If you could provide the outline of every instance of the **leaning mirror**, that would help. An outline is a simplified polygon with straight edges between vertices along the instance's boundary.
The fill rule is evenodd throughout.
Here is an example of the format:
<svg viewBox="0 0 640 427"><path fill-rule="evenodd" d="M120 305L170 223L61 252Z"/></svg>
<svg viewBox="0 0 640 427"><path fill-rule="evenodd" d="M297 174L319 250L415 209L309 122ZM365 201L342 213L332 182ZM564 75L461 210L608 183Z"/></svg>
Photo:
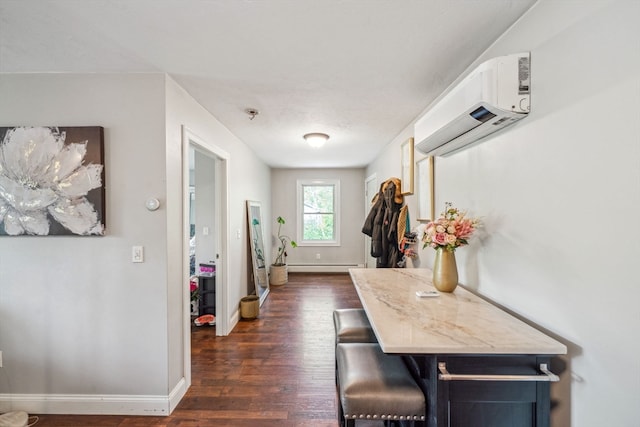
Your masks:
<svg viewBox="0 0 640 427"><path fill-rule="evenodd" d="M266 264L263 235L264 235L262 218L261 213L261 206L260 202L254 201L247 201L248 222L250 246L252 262L253 278L256 294L259 298L261 306L269 292L269 283Z"/></svg>

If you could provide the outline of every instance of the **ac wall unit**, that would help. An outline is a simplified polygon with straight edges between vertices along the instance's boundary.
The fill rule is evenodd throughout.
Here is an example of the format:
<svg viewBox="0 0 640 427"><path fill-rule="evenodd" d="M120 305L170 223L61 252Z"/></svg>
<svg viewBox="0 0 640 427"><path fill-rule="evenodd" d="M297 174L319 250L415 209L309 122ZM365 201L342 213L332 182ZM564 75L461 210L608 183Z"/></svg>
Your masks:
<svg viewBox="0 0 640 427"><path fill-rule="evenodd" d="M415 130L416 149L428 155L443 156L463 149L469 145L527 116L530 110L530 52L493 58L481 64L443 97L415 123Z"/></svg>

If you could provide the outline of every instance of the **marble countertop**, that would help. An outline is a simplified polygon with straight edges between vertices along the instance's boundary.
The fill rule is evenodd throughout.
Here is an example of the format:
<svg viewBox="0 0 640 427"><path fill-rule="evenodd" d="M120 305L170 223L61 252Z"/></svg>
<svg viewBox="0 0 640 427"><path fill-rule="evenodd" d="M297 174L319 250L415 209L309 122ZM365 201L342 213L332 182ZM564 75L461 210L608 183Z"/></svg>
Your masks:
<svg viewBox="0 0 640 427"><path fill-rule="evenodd" d="M453 293L441 293L438 297L420 298L415 295L418 290L434 290L431 279L431 269L376 269L356 268L349 270L352 280L384 352L391 353L435 354L519 354L548 355L567 354L566 346L490 303L459 286Z"/></svg>

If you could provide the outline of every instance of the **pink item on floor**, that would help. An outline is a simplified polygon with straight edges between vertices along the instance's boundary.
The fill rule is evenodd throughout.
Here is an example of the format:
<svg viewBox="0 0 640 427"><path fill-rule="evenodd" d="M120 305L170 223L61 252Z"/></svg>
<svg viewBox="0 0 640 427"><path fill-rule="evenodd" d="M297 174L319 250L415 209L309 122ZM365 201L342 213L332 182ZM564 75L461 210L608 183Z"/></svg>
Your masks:
<svg viewBox="0 0 640 427"><path fill-rule="evenodd" d="M214 325L215 325L216 321L215 316L210 314L207 314L200 316L194 320L195 325L197 326L201 326L205 324Z"/></svg>

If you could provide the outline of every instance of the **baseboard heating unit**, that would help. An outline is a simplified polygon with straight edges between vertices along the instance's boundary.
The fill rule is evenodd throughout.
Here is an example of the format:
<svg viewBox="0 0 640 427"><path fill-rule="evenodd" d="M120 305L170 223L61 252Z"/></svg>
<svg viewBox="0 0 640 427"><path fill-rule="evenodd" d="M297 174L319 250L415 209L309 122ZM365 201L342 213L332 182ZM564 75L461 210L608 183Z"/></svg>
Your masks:
<svg viewBox="0 0 640 427"><path fill-rule="evenodd" d="M297 272L322 273L348 273L350 268L364 268L364 264L288 264L288 272L294 273Z"/></svg>

